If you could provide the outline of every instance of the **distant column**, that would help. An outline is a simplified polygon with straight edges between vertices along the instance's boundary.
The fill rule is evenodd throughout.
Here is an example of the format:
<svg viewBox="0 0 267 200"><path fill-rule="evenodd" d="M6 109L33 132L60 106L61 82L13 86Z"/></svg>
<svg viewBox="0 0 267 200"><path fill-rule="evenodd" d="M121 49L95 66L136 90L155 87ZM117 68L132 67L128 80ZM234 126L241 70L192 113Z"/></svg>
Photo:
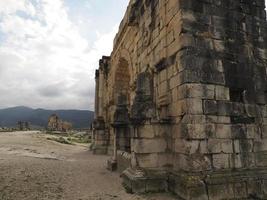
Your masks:
<svg viewBox="0 0 267 200"><path fill-rule="evenodd" d="M95 75L95 120L99 115L99 70L96 70Z"/></svg>

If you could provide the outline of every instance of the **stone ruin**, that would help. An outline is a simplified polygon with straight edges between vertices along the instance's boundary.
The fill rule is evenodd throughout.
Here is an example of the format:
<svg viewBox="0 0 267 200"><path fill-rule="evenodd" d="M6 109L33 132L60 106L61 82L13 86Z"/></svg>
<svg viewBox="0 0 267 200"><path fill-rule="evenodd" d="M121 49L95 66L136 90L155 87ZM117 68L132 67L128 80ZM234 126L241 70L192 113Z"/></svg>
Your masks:
<svg viewBox="0 0 267 200"><path fill-rule="evenodd" d="M17 127L19 131L26 131L30 130L30 122L18 121L17 123Z"/></svg>
<svg viewBox="0 0 267 200"><path fill-rule="evenodd" d="M114 41L114 48L110 56L103 56L99 63L99 68L96 72L95 118L93 130L93 153L98 154L108 154L112 157L108 162L108 169L122 171L123 186L130 192L137 193L171 191L183 199L267 199L267 37L267 24L264 0L131 0Z"/></svg>
<svg viewBox="0 0 267 200"><path fill-rule="evenodd" d="M53 131L66 132L71 130L72 128L72 124L69 122L64 121L61 119L60 119L58 115L54 114L53 114L49 117L48 121L47 130L49 131Z"/></svg>

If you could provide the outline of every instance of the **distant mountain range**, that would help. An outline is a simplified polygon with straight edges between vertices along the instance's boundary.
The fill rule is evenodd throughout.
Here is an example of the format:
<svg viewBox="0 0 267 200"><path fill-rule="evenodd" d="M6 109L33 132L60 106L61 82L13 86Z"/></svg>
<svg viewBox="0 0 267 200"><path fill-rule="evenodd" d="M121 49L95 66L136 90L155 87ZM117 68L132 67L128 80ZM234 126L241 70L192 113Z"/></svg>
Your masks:
<svg viewBox="0 0 267 200"><path fill-rule="evenodd" d="M36 127L45 127L47 126L48 118L53 114L57 114L62 120L67 121L72 123L74 128L88 128L92 122L94 117L94 112L87 110L54 110L36 109L28 108L30 107L18 106L20 107L15 107L3 109L0 109L0 127L14 127L16 126L18 121L23 121L30 122L31 126Z"/></svg>

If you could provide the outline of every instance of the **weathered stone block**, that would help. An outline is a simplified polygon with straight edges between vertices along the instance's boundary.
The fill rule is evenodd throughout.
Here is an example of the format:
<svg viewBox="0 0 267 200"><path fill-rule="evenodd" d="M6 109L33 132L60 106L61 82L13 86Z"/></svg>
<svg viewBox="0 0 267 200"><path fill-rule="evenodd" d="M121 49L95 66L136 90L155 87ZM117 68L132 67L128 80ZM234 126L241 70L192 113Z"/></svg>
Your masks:
<svg viewBox="0 0 267 200"><path fill-rule="evenodd" d="M137 153L156 153L165 152L167 148L167 143L165 139L157 138L153 138L155 139L133 139L132 141L133 151Z"/></svg>
<svg viewBox="0 0 267 200"><path fill-rule="evenodd" d="M218 111L218 115L223 116L231 116L232 112L232 103L227 101L217 101Z"/></svg>
<svg viewBox="0 0 267 200"><path fill-rule="evenodd" d="M229 88L224 86L218 86L218 84L215 88L216 94L216 100L230 100L230 97Z"/></svg>
<svg viewBox="0 0 267 200"><path fill-rule="evenodd" d="M182 123L187 124L185 123L190 124L203 124L207 122L206 117L205 115L184 115L181 122Z"/></svg>
<svg viewBox="0 0 267 200"><path fill-rule="evenodd" d="M203 102L199 99L187 99L186 102L187 103L183 106L187 106L182 108L184 112L182 113L191 114L203 114L202 103Z"/></svg>
<svg viewBox="0 0 267 200"><path fill-rule="evenodd" d="M175 141L175 152L179 153L188 154L203 154L208 153L207 146L207 141L195 140L186 140L178 139L176 140Z"/></svg>
<svg viewBox="0 0 267 200"><path fill-rule="evenodd" d="M254 144L254 152L258 152L267 151L267 139L265 138L266 139L262 139L259 141L255 141Z"/></svg>
<svg viewBox="0 0 267 200"><path fill-rule="evenodd" d="M203 103L203 108L204 114L211 115L216 115L218 111L217 104L217 102L213 100L204 100Z"/></svg>
<svg viewBox="0 0 267 200"><path fill-rule="evenodd" d="M209 198L213 200L229 199L233 199L234 197L234 195L233 188L229 186L230 185L226 183L224 184L209 185L208 188Z"/></svg>
<svg viewBox="0 0 267 200"><path fill-rule="evenodd" d="M257 199L257 198L260 199L264 199L264 195L263 186L262 182L256 179L256 180L251 178L251 179L246 182L247 186L248 194L249 197Z"/></svg>
<svg viewBox="0 0 267 200"><path fill-rule="evenodd" d="M208 149L209 153L233 153L233 147L232 140L230 139L209 139L208 142Z"/></svg>
<svg viewBox="0 0 267 200"><path fill-rule="evenodd" d="M246 198L248 197L247 188L246 182L237 182L239 183L235 183L233 184L234 194L234 198L237 199Z"/></svg>
<svg viewBox="0 0 267 200"><path fill-rule="evenodd" d="M210 99L214 99L215 95L215 86L211 85L195 84L186 84L180 87L179 87L178 91L178 95L179 95L184 98L193 98Z"/></svg>
<svg viewBox="0 0 267 200"><path fill-rule="evenodd" d="M230 167L233 169L239 169L243 167L241 156L240 154L236 153L232 154L230 156Z"/></svg>
<svg viewBox="0 0 267 200"><path fill-rule="evenodd" d="M212 155L213 161L213 166L216 170L225 169L229 169L230 165L229 156L229 154L214 154Z"/></svg>
<svg viewBox="0 0 267 200"><path fill-rule="evenodd" d="M213 137L215 134L215 125L213 124L183 124L182 129L183 137L189 139L207 139L209 137Z"/></svg>
<svg viewBox="0 0 267 200"><path fill-rule="evenodd" d="M230 139L232 136L231 129L231 125L229 124L217 124L216 127L216 138L223 139Z"/></svg>
<svg viewBox="0 0 267 200"><path fill-rule="evenodd" d="M142 154L136 155L139 165L142 168L155 168L159 167L158 162L158 154L156 153L152 153L148 154Z"/></svg>

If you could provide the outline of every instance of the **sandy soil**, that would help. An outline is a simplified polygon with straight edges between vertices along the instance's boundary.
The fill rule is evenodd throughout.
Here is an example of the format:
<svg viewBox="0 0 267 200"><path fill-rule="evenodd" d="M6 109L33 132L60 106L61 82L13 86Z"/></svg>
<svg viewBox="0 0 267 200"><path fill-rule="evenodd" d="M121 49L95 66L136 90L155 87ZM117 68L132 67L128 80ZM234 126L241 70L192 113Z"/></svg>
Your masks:
<svg viewBox="0 0 267 200"><path fill-rule="evenodd" d="M0 200L174 200L175 198L167 194L163 194L142 196L127 194L121 185L121 180L118 173L111 173L106 170L106 156L97 156L93 155L89 152L87 147L75 145L66 145L45 139L50 136L35 132L15 132L11 133L0 133Z"/></svg>

